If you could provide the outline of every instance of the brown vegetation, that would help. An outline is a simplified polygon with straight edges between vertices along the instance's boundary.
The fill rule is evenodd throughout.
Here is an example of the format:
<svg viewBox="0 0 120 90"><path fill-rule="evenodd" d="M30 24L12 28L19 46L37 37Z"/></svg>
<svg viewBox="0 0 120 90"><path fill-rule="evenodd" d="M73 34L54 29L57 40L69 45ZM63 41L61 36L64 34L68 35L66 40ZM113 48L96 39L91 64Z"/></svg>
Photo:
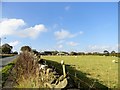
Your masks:
<svg viewBox="0 0 120 90"><path fill-rule="evenodd" d="M32 53L28 52L24 52L20 54L15 65L10 74L5 84L5 88L8 87L23 88L43 88L47 87L43 85L45 84L43 83L48 82L54 79L55 77L52 72L50 73L49 74L49 75L44 72L42 72L44 71L39 69L39 65L37 60ZM48 78L46 77L49 76Z"/></svg>

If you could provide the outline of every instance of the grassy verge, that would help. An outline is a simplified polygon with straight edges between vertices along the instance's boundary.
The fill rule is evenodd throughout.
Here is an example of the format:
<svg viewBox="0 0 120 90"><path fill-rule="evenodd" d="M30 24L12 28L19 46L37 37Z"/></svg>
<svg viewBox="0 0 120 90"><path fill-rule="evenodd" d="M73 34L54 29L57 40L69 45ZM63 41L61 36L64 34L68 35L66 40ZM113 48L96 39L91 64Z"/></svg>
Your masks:
<svg viewBox="0 0 120 90"><path fill-rule="evenodd" d="M14 60L10 63L6 65L6 66L1 69L3 70L0 70L0 74L2 75L2 86L4 86L5 82L7 79L11 70L14 66L16 62L17 59Z"/></svg>

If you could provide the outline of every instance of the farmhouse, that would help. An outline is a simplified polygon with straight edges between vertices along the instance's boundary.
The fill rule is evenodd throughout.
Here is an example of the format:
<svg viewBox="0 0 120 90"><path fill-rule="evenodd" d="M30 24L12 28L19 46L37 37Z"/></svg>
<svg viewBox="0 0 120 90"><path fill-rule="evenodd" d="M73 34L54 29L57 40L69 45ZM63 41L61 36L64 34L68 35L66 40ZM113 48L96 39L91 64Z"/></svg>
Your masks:
<svg viewBox="0 0 120 90"><path fill-rule="evenodd" d="M66 52L60 52L58 53L56 54L58 55L70 55Z"/></svg>

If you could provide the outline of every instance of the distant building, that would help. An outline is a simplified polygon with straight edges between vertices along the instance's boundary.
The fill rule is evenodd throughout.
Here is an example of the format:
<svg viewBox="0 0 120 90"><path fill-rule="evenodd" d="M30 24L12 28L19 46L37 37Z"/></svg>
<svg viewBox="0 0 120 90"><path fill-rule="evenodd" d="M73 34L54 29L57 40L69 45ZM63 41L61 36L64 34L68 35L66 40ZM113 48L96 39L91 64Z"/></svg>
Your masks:
<svg viewBox="0 0 120 90"><path fill-rule="evenodd" d="M66 52L60 52L58 53L56 54L58 55L70 55Z"/></svg>

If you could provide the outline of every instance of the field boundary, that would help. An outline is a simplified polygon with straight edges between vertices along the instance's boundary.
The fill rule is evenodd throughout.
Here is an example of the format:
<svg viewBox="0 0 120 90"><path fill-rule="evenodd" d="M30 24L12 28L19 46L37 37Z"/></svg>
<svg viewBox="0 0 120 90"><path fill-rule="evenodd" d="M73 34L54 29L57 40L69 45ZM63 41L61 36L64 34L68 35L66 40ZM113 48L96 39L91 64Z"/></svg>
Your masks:
<svg viewBox="0 0 120 90"><path fill-rule="evenodd" d="M72 67L70 67L70 65L65 64L66 70L67 71L67 75L71 78L72 78L72 79L76 85L76 87L80 89L84 89L84 88L88 90L92 89L97 90L111 90L111 88L109 88L106 86L100 83L97 79L89 78L84 75L82 79L81 77L82 75L79 77L79 74L78 76L76 75L80 72ZM47 58L46 62L48 63L49 66L49 64L55 67L57 71L61 73L62 74L63 74L62 67L60 66L61 64L59 63L54 61L48 60ZM83 74L84 73L80 71L81 74ZM76 72L73 71L74 69L75 71ZM69 67L69 72L68 70ZM59 64L60 64L59 66L58 64ZM72 75L71 73L72 71Z"/></svg>

